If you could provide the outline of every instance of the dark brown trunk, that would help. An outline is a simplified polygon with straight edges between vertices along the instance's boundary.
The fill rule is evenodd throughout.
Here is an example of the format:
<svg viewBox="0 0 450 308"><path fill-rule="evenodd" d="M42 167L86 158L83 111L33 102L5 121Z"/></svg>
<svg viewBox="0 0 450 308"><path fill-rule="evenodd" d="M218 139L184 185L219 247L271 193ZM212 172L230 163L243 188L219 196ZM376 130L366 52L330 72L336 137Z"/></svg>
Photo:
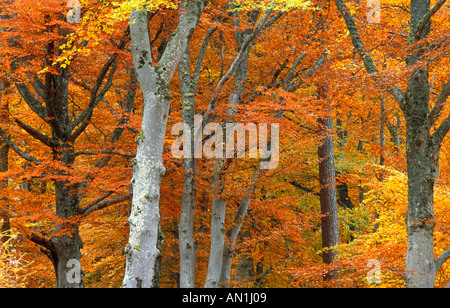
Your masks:
<svg viewBox="0 0 450 308"><path fill-rule="evenodd" d="M338 253L334 248L339 244L339 234L338 221L337 204L336 183L336 179L334 147L334 139L332 134L333 126L332 117L318 118L318 123L321 131L321 135L324 137L323 142L318 151L319 161L320 196L320 200L322 216L322 245L324 249L323 256L323 262L326 264L333 264ZM333 279L337 274L336 272L332 271L323 276L325 281Z"/></svg>
<svg viewBox="0 0 450 308"><path fill-rule="evenodd" d="M1 221L0 233L1 243L5 243L9 239L10 225L10 220L8 212L8 207L7 203L8 201L7 197L3 196L1 202L5 202L0 209L0 223ZM0 172L7 172L8 170L9 146L0 137ZM3 98L3 92L8 85L0 80L0 121L4 122L8 121L8 103ZM9 181L5 180L5 181L0 182L0 191L7 187Z"/></svg>

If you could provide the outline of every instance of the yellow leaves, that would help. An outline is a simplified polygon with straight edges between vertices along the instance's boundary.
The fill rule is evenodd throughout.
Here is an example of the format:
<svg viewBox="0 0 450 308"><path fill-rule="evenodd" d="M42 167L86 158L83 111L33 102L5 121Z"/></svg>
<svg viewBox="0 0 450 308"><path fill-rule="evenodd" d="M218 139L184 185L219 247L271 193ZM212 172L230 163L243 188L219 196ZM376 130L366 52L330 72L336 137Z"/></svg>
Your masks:
<svg viewBox="0 0 450 308"><path fill-rule="evenodd" d="M14 254L14 250L12 248L11 239L4 243L0 243L0 288L24 288L25 286L24 280L28 276L30 276L34 273L26 271L30 268L27 267L32 263L23 261L25 255L18 256Z"/></svg>
<svg viewBox="0 0 450 308"><path fill-rule="evenodd" d="M178 1L156 0L128 0L130 1L125 1L121 3L117 2L113 2L113 6L116 7L111 17L115 20L123 20L129 18L130 14L134 9L145 8L149 11L159 8L173 9L177 9L178 5Z"/></svg>
<svg viewBox="0 0 450 308"><path fill-rule="evenodd" d="M307 10L308 9L313 9L313 5L311 1L306 0L276 0L264 1L258 0L260 1L244 0L238 0L233 2L238 8L235 9L272 9L278 11L289 11L295 9Z"/></svg>

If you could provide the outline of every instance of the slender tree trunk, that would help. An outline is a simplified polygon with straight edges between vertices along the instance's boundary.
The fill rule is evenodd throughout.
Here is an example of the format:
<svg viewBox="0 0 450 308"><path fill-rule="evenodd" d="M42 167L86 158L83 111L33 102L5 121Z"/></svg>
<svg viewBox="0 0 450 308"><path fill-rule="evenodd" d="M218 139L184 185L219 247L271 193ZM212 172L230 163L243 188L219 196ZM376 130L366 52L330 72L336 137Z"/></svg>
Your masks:
<svg viewBox="0 0 450 308"><path fill-rule="evenodd" d="M83 243L79 234L79 226L78 217L80 213L80 206L81 198L80 193L81 183L70 184L72 173L65 171L57 170L57 174L61 177L66 179L55 182L55 194L56 216L65 222L58 223L55 230L56 234L50 239L51 245L49 252L49 256L55 268L57 280L56 285L57 288L84 288L84 282L81 267L79 267L79 273L73 275L71 263L76 262L78 267L81 263L81 251ZM57 123L52 130L53 138L57 146L53 148L54 160L64 165L66 170L73 170L75 160L74 149L66 143L70 136L70 122L67 97L68 93L69 75L67 71L57 77L53 76L48 76L48 95L47 93L49 116L55 117Z"/></svg>
<svg viewBox="0 0 450 308"><path fill-rule="evenodd" d="M198 55L194 73L191 76L190 48L189 44L180 62L179 67L180 88L182 95L182 114L184 127L189 128L190 132L190 149L184 147L184 151L191 151L186 153L183 164L184 168L184 180L179 228L180 269L180 288L193 288L195 285L195 261L194 222L195 206L197 187L197 159L195 150L198 145L195 136L195 95L202 67L204 57L211 39L218 27L213 27L208 30Z"/></svg>
<svg viewBox="0 0 450 308"><path fill-rule="evenodd" d="M213 190L215 194L213 201L213 214L211 224L211 246L207 277L205 285L206 288L215 288L225 286L230 279L230 274L235 242L239 232L242 221L241 221L238 229L234 228L234 234L226 234L225 225L226 202L223 198L224 182L225 180L223 176L224 160L217 161L215 173L216 175L213 184ZM235 123L235 120L245 87L248 70L249 56L256 37L260 33L261 27L265 26L268 19L272 13L267 11L265 16L255 29L236 30L235 37L239 49L240 61L235 70L234 86L228 100L228 106L226 123ZM249 14L248 21L255 25L260 15L260 10L255 10ZM234 25L236 28L240 28L238 12L233 13L235 18ZM238 218L243 220L250 203L250 198L244 212L242 207L241 212L242 217Z"/></svg>
<svg viewBox="0 0 450 308"><path fill-rule="evenodd" d="M333 120L331 116L327 117L318 119L321 134L324 138L323 142L318 151L319 161L320 197L321 211L323 216L322 219L322 245L324 249L323 256L323 262L326 264L333 264L338 253L334 248L339 245L339 234L338 221L337 204L336 181L334 146L334 139L332 134L333 128ZM329 272L324 276L324 280L330 280L335 277L336 273L334 272Z"/></svg>
<svg viewBox="0 0 450 308"><path fill-rule="evenodd" d="M431 136L431 127L427 125L429 110L430 91L429 84L429 74L427 68L418 68L408 82L403 109L406 120L406 139L408 174L408 210L407 217L408 245L406 259L406 284L408 288L433 288L437 269L434 257L434 229L435 225L434 214L434 187L437 174L440 146L436 147ZM430 8L430 0L412 0L410 10L411 15L409 45L415 40L418 25ZM409 66L416 64L423 54L424 50L419 50L408 56L406 61ZM422 32L420 39L428 35L431 25L431 20Z"/></svg>
<svg viewBox="0 0 450 308"><path fill-rule="evenodd" d="M183 104L182 108L183 124L190 129L190 149L186 148L183 151L190 151L188 157L185 155L183 164L184 168L184 180L179 228L180 270L180 288L195 288L195 250L193 229L194 223L195 203L197 187L197 161L195 155L195 140L194 136L195 122L195 98L196 84L194 84L190 74L190 68L189 45L179 66L180 84Z"/></svg>
<svg viewBox="0 0 450 308"><path fill-rule="evenodd" d="M10 225L10 218L8 213L6 209L0 209L0 222L1 220L0 233L1 243L5 243L9 239ZM0 172L8 172L9 147L6 142L2 139L0 139ZM0 81L0 121L4 123L8 121L8 105L7 101L3 99L2 92L6 89L7 85L2 81ZM0 182L0 190L7 187L9 181L5 180L5 181ZM3 196L2 201L8 202L7 198Z"/></svg>
<svg viewBox="0 0 450 308"><path fill-rule="evenodd" d="M221 272L223 261L223 256L225 236L226 232L225 227L226 205L226 201L223 196L224 190L223 168L224 160L222 159L217 161L215 165L214 176L212 184L214 195L212 203L211 232L210 255L209 257L208 270L204 288L217 288L219 287Z"/></svg>
<svg viewBox="0 0 450 308"><path fill-rule="evenodd" d="M382 166L386 165L385 164L385 160L386 138L385 132L386 126L386 107L385 103L384 98L380 97L381 108L380 109L380 157L380 161L379 165Z"/></svg>
<svg viewBox="0 0 450 308"><path fill-rule="evenodd" d="M432 110L429 109L430 97L429 75L428 67L420 67L415 69L408 81L407 87L404 93L397 87L393 87L391 90L406 118L406 140L408 175L408 210L406 223L408 236L408 249L407 247L405 280L407 288L430 288L434 287L436 272L450 257L450 249L436 260L434 258L434 186L438 172L439 154L443 140L450 129L450 117L444 120L433 135L431 131L433 126L439 118L444 104L450 94L450 80L444 86L441 93ZM418 47L413 47L415 43L420 41L427 37L431 28L431 17L445 4L447 0L439 0L431 10L431 0L411 0L410 11L410 30L407 43L408 47L412 49L410 55L405 59L406 64L411 67L417 64L425 53L425 49ZM379 72L370 54L366 49L361 39L354 19L343 0L334 0L346 23L354 46L358 51L369 74Z"/></svg>
<svg viewBox="0 0 450 308"><path fill-rule="evenodd" d="M160 60L157 67L153 67L152 52L149 40L149 29L147 19L148 12L145 7L136 8L132 13L130 20L130 29L132 44L132 55L138 81L143 94L144 104L143 117L141 131L136 139L137 145L137 157L132 161L133 175L132 183L133 187L133 197L131 214L129 218L130 230L129 241L125 250L127 256L125 277L123 283L123 288L147 288L154 287L155 263L160 254L158 246L160 215L159 207L161 182L165 172L162 158L165 135L170 106L170 92L169 85L181 58L185 51L207 1L188 0L180 2L180 10L181 14L178 28L174 31Z"/></svg>

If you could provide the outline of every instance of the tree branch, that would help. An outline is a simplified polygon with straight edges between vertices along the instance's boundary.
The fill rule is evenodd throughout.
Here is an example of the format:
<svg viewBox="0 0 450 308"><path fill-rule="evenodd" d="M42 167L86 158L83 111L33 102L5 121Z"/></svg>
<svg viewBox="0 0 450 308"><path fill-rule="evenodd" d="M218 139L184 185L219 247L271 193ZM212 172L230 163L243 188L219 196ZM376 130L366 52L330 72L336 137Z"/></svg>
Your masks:
<svg viewBox="0 0 450 308"><path fill-rule="evenodd" d="M41 81L37 75L35 75L31 78L31 84L35 90L38 95L45 101L47 96L46 95L46 91L45 86L42 81Z"/></svg>
<svg viewBox="0 0 450 308"><path fill-rule="evenodd" d="M19 93L21 96L25 101L30 108L42 119L48 123L47 121L48 114L46 109L35 97L31 92L28 87L23 84L16 84L16 88L18 89Z"/></svg>
<svg viewBox="0 0 450 308"><path fill-rule="evenodd" d="M435 260L436 264L436 271L438 271L450 258L450 248L447 250L442 254Z"/></svg>
<svg viewBox="0 0 450 308"><path fill-rule="evenodd" d="M344 19L351 37L352 42L354 47L360 55L364 64L366 71L370 74L378 73L380 72L375 63L371 55L370 51L366 50L365 46L361 38L355 21L353 16L343 0L335 0L336 5L341 13ZM404 95L398 86L394 86L387 89L393 95L402 110L404 107Z"/></svg>
<svg viewBox="0 0 450 308"><path fill-rule="evenodd" d="M362 59L365 66L367 73L371 74L379 72L378 68L377 68L369 51L367 51L360 37L358 28L354 19L350 11L343 0L335 0L336 5L341 13L344 19L351 37L352 42L354 47L359 53Z"/></svg>
<svg viewBox="0 0 450 308"><path fill-rule="evenodd" d="M183 12L179 19L179 23L177 29L172 34L168 42L165 50L156 68L156 71L163 82L167 84L169 83L173 76L181 58L185 51L185 48L180 48L180 46L186 46L190 39L199 21L201 15L206 5L210 1L202 0L186 0L185 6L181 5L180 6L179 10Z"/></svg>
<svg viewBox="0 0 450 308"><path fill-rule="evenodd" d="M448 81L443 87L438 99L436 102L434 107L429 116L428 120L431 126L436 122L443 108L444 104L450 95L450 77ZM432 139L433 139L436 145L441 145L445 137L450 129L450 116L444 120L436 131L433 135Z"/></svg>
<svg viewBox="0 0 450 308"><path fill-rule="evenodd" d="M32 127L26 124L20 120L14 117L14 121L31 136L35 139L41 142L47 146L51 148L57 147L57 143L55 142L50 138L41 133Z"/></svg>
<svg viewBox="0 0 450 308"><path fill-rule="evenodd" d="M118 204L132 199L132 194L127 194L127 195L101 202L100 201L105 199L109 196L113 194L109 192L81 210L81 214L85 216L86 216L92 213L92 212L100 210L110 206Z"/></svg>
<svg viewBox="0 0 450 308"><path fill-rule="evenodd" d="M290 181L290 184L299 189L304 191L308 193L310 193L316 196L319 196L320 198L320 193L316 192L313 190L307 187L303 186L297 182L296 181L292 181L291 183Z"/></svg>
<svg viewBox="0 0 450 308"><path fill-rule="evenodd" d="M395 86L391 88L392 93L400 108L402 109L404 108L405 100L405 96L404 94L398 86Z"/></svg>
<svg viewBox="0 0 450 308"><path fill-rule="evenodd" d="M129 159L135 158L135 154L123 153L117 151L111 150L102 150L97 152L93 151L80 151L73 154L74 157L85 155L88 156L92 156L104 154L111 155L115 155L122 156L126 158L131 158Z"/></svg>
<svg viewBox="0 0 450 308"><path fill-rule="evenodd" d="M430 9L428 13L423 17L418 26L417 31L415 35L415 40L419 40L426 25L434 14L445 4L447 0L439 0L434 7Z"/></svg>
<svg viewBox="0 0 450 308"><path fill-rule="evenodd" d="M257 37L262 31L270 18L273 12L274 11L270 9L266 11L265 15L258 24L252 34L247 37L234 61L225 75L221 79L217 85L214 93L207 110L204 118L203 126L206 126L210 121L219 99L219 94L222 89L238 68L240 63L244 59L247 52L251 45Z"/></svg>
<svg viewBox="0 0 450 308"><path fill-rule="evenodd" d="M109 90L113 84L112 81L118 64L114 61L112 65L111 71L109 73L107 81L101 92L97 95L97 91L94 87L89 107L84 111L80 117L71 124L71 130L75 129L77 125L81 124L71 135L69 139L70 142L74 142L79 136L86 128L89 124L93 114L95 108Z"/></svg>
<svg viewBox="0 0 450 308"><path fill-rule="evenodd" d="M289 72L287 76L284 80L284 83L286 87L289 91L294 92L294 89L292 85L293 80L295 77L295 73L297 68L301 62L305 57L308 54L306 53L301 53L297 58L294 63Z"/></svg>
<svg viewBox="0 0 450 308"><path fill-rule="evenodd" d="M31 233L33 234L27 236L28 239L34 243L40 246L45 248L50 251L54 251L55 249L55 248L52 242L49 240L35 233Z"/></svg>
<svg viewBox="0 0 450 308"><path fill-rule="evenodd" d="M432 125L436 122L439 117L441 113L445 103L450 94L450 76L448 81L443 87L439 97L434 106L434 107L430 113L429 118L430 124Z"/></svg>
<svg viewBox="0 0 450 308"><path fill-rule="evenodd" d="M93 114L95 108L109 90L112 85L112 80L115 74L117 67L116 61L118 56L118 52L115 52L108 60L104 65L98 77L94 86L90 91L90 100L88 108L83 111L78 118L73 121L70 126L70 131L73 131L77 126L82 125L69 137L70 141L75 141L82 132L86 129ZM126 46L130 32L130 28L128 27L125 32L118 46L118 50L124 50ZM83 83L82 83L77 84L88 90L90 88ZM106 77L107 79L106 84L100 92L100 89L104 81Z"/></svg>
<svg viewBox="0 0 450 308"><path fill-rule="evenodd" d="M0 127L0 135L10 148L16 152L17 154L26 160L30 162L40 163L40 161L34 157L25 153L24 151L20 150L20 148L14 143L11 140L7 135L4 130Z"/></svg>
<svg viewBox="0 0 450 308"><path fill-rule="evenodd" d="M192 78L192 82L196 87L198 84L198 82L201 71L202 66L205 54L210 41L214 33L217 31L218 27L216 26L217 27L210 28L207 33L203 42L202 46L198 55L197 60L196 67Z"/></svg>

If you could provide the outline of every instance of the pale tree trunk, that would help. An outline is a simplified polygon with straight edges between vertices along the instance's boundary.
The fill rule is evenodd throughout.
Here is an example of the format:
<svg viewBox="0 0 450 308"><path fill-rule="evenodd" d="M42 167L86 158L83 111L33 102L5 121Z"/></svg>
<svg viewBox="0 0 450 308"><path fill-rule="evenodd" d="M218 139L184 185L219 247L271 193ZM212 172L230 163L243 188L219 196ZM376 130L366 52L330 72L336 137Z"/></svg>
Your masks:
<svg viewBox="0 0 450 308"><path fill-rule="evenodd" d="M214 193L211 223L211 238L210 253L207 276L205 284L205 288L220 288L221 276L226 277L222 275L223 270L224 252L226 259L225 238L226 233L225 226L226 202L223 197L224 185L224 180L223 176L225 160L219 160L215 166L215 177L212 184ZM254 30L248 30L244 33L240 31L236 32L236 37L239 48L239 52L230 68L218 83L214 97L209 106L203 125L207 125L209 121L218 101L217 96L231 76L236 72L235 82L233 92L229 98L229 105L238 106L245 86L244 82L247 75L247 69L249 53L252 46L255 40L270 21L269 20L273 12L272 10L267 10L264 16L256 26ZM260 13L255 11L251 13L249 17L251 22L256 23ZM227 113L231 119L236 113L236 108L228 108ZM227 265L232 261L225 260Z"/></svg>
<svg viewBox="0 0 450 308"><path fill-rule="evenodd" d="M190 149L185 147L183 151L190 151L185 157L183 162L184 172L184 180L179 227L180 272L180 288L195 288L195 259L194 226L195 203L197 188L197 157L195 157L195 136L194 132L195 126L195 95L205 54L212 36L216 31L218 27L212 27L207 33L197 58L197 62L193 76L191 74L190 51L190 44L188 44L185 53L180 62L179 68L180 86L182 97L182 111L183 123L185 127L190 129Z"/></svg>
<svg viewBox="0 0 450 308"><path fill-rule="evenodd" d="M127 255L126 270L123 282L123 288L149 288L154 286L155 262L160 254L158 247L160 216L159 206L160 196L160 184L165 172L162 158L165 134L170 105L170 93L169 84L199 20L207 1L189 0L180 2L180 9L181 15L178 27L173 33L157 66L153 66L146 7L133 10L130 20L130 27L132 55L137 77L144 99L143 117L141 131L137 137L137 157L132 161L133 175L132 183L133 187L133 197L131 214L129 218L130 230L129 241L125 250Z"/></svg>
<svg viewBox="0 0 450 308"><path fill-rule="evenodd" d="M233 259L235 243L247 211L251 201L251 197L249 198L244 198L241 202L231 230L226 234L226 239L222 248L222 260L219 279L222 285L218 287L227 287L228 283L231 279L231 268ZM237 68L234 81L234 87L228 101L229 106L227 110L228 117L227 122L231 123L235 122L235 116L237 115L238 109L237 109L240 104L245 87L248 70L249 57L252 45L252 43L245 53L243 59ZM244 31L236 31L235 36L238 47L241 49L245 40L253 33L252 29L247 29ZM260 14L260 11L254 11L249 17L249 21L255 23ZM238 16L235 11L236 23L238 23ZM240 25L235 24L235 28Z"/></svg>
<svg viewBox="0 0 450 308"><path fill-rule="evenodd" d="M219 288L220 278L223 260L223 253L226 229L225 231L226 201L223 196L224 190L224 181L223 177L224 165L224 160L217 161L215 165L214 176L212 185L213 187L214 197L212 203L211 230L210 252L207 275L204 288Z"/></svg>
<svg viewBox="0 0 450 308"><path fill-rule="evenodd" d="M193 134L195 127L195 90L196 86L193 85L190 73L189 56L189 46L184 57L180 64L180 83L183 100L182 112L183 116L183 122L190 130L191 134L184 136L190 136L190 149L185 147L183 151L190 151L189 155L185 156L183 163L184 171L184 179L179 227L180 270L180 288L195 288L195 250L193 229L194 223L195 203L197 187L197 162L195 156L194 145L195 139Z"/></svg>
<svg viewBox="0 0 450 308"><path fill-rule="evenodd" d="M251 189L251 193L242 199L239 206L238 211L233 222L233 226L226 235L225 245L223 247L222 263L220 273L220 282L222 283L222 287L228 287L228 283L231 279L231 270L236 241L247 212L251 202L251 195L254 189ZM227 114L230 118L229 121L235 122L234 118L238 111L238 107L241 103L242 96L244 91L247 77L250 52L253 44L251 44L249 49L246 52L241 62L236 71L234 83L234 87L230 95L228 103L230 106L227 110ZM245 31L237 31L235 35L239 48L241 48L246 39L254 32L250 29L246 29ZM255 23L261 12L255 11L249 17L251 22ZM250 185L253 186L253 180ZM259 174L259 169L257 173Z"/></svg>

